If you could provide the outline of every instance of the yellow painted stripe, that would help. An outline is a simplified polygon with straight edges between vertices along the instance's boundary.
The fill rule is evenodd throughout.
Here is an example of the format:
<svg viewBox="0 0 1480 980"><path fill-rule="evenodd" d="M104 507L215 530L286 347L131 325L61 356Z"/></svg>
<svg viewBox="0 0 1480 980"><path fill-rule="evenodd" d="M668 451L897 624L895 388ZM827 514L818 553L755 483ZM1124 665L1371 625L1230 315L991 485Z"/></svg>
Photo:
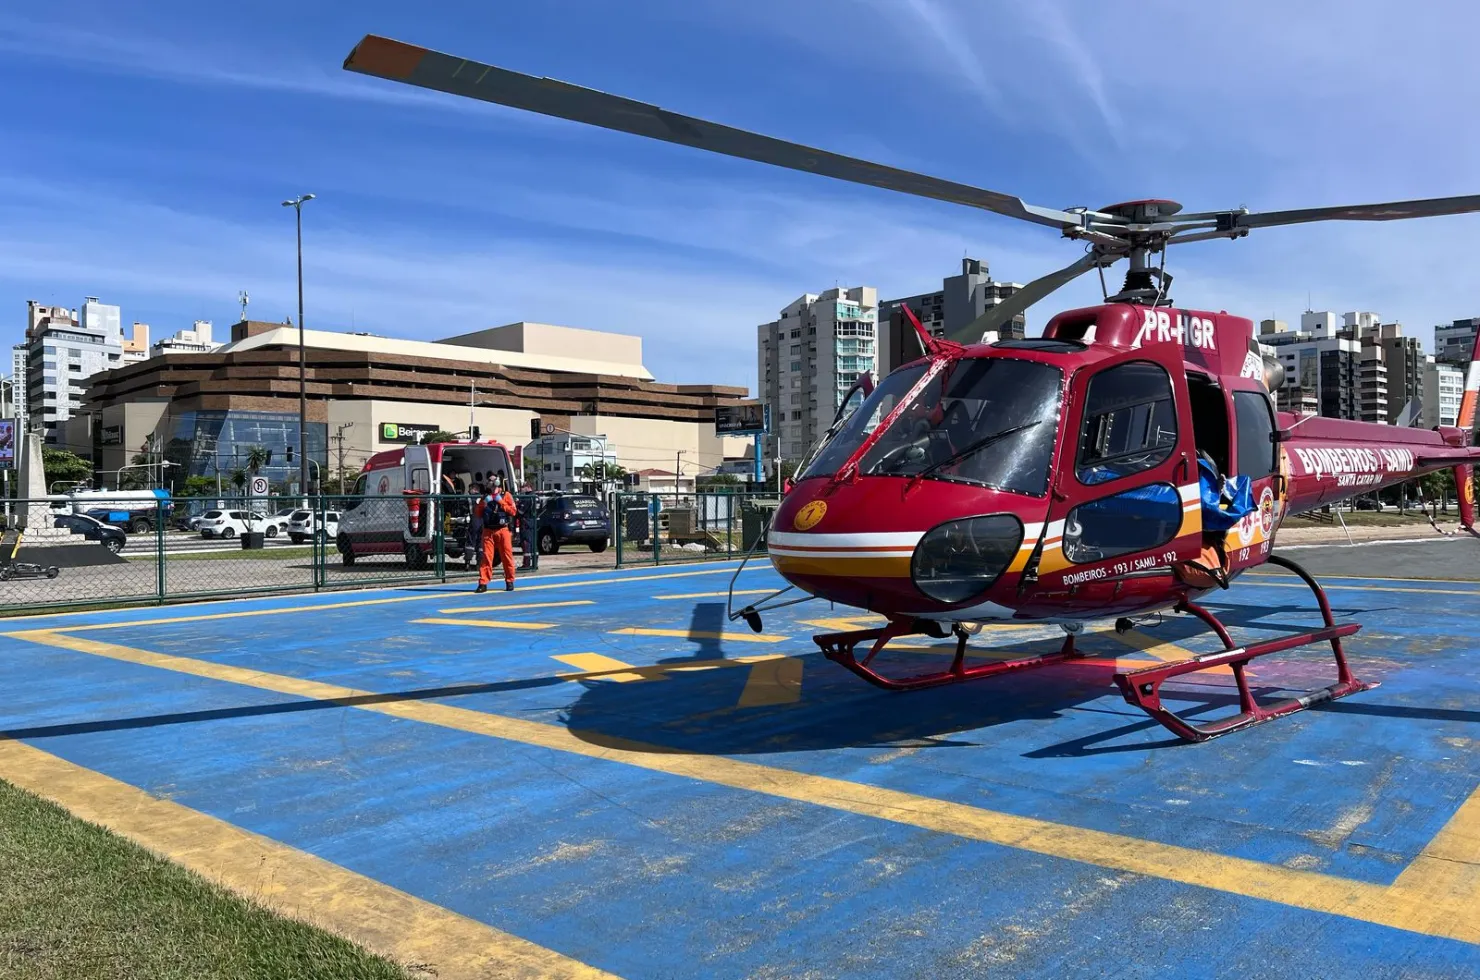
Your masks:
<svg viewBox="0 0 1480 980"><path fill-rule="evenodd" d="M1458 809L1440 832L1399 876L1388 891L1393 900L1414 911L1415 930L1439 934L1445 916L1452 914L1451 910L1457 899L1471 901L1470 919L1480 919L1474 912L1476 900L1480 898L1480 790L1476 790Z"/></svg>
<svg viewBox="0 0 1480 980"><path fill-rule="evenodd" d="M331 603L296 605L259 609L159 618L141 619L58 627L73 631L89 631L251 617L314 612L356 607L436 599L447 601L446 592L429 590L415 594ZM644 575L630 575L601 579L554 582L520 587L522 592L691 577L704 575L733 574L734 568L724 567L681 572ZM79 615L99 615L96 611L82 613L53 614L44 618ZM767 571L765 566L757 565L740 571Z"/></svg>
<svg viewBox="0 0 1480 980"><path fill-rule="evenodd" d="M1103 631L1105 635L1112 636L1116 639L1160 661L1171 662L1191 659L1196 655L1185 648L1173 643L1165 642L1134 629L1128 630L1122 634L1111 629ZM1143 661L1117 659L1117 666L1123 669L1138 669L1149 665ZM1232 675L1232 668L1226 665L1208 668L1200 673ZM1246 673L1252 675L1254 671L1246 669Z"/></svg>
<svg viewBox="0 0 1480 980"><path fill-rule="evenodd" d="M614 976L304 852L71 763L20 742L0 741L0 778L60 805L84 821L103 827L234 892L277 913L327 930L401 963L429 965L440 980L497 976L540 977L597 980Z"/></svg>
<svg viewBox="0 0 1480 980"><path fill-rule="evenodd" d="M779 590L773 589L755 589L751 590L736 590L732 592L706 592L659 595L652 597L657 600L675 600L726 597L730 595L748 595L771 594Z"/></svg>
<svg viewBox="0 0 1480 980"><path fill-rule="evenodd" d="M1480 892L1440 888L1429 862L1402 886L1386 886L985 809L894 790L732 759L621 739L595 732L580 734L562 727L418 700L386 700L384 695L325 683L134 649L44 629L10 634L37 643L297 696L340 703L357 709L627 765L1007 847L1426 934L1480 944L1480 917L1473 914ZM1446 842L1457 849L1439 862L1459 854L1472 864L1480 863L1480 855L1464 852L1468 829Z"/></svg>
<svg viewBox="0 0 1480 980"><path fill-rule="evenodd" d="M1322 583L1322 588L1327 591L1338 590L1430 594L1453 595L1480 597L1480 590L1453 590L1445 589L1355 585L1331 585ZM1309 589L1303 582L1259 582L1262 587L1276 587Z"/></svg>
<svg viewBox="0 0 1480 980"><path fill-rule="evenodd" d="M765 643L775 643L787 641L789 637L785 636L721 631L722 632L678 629L624 628L609 632L613 635L619 635L681 638L695 640L718 640L732 642Z"/></svg>
<svg viewBox="0 0 1480 980"><path fill-rule="evenodd" d="M521 630L543 630L553 628L556 624L550 623L511 621L467 618L433 618L412 619L413 624L464 626L487 628Z"/></svg>
<svg viewBox="0 0 1480 980"><path fill-rule="evenodd" d="M576 653L578 654L557 655L552 658L575 668L589 675L594 675L602 679L620 683L653 679L664 679L662 675L647 675L631 671L631 665L617 659L594 653Z"/></svg>
<svg viewBox="0 0 1480 980"><path fill-rule="evenodd" d="M781 657L752 667L746 684L739 699L738 706L743 708L792 703L800 701L803 670L803 660L793 657Z"/></svg>
<svg viewBox="0 0 1480 980"><path fill-rule="evenodd" d="M448 608L437 610L443 614L453 614L474 612L478 613L495 612L501 613L507 611L526 609L546 609L590 605L595 604L595 600L572 600L568 601L541 603L528 603L502 604L488 603L481 605Z"/></svg>
<svg viewBox="0 0 1480 980"><path fill-rule="evenodd" d="M1413 582L1439 582L1443 583L1480 585L1480 580L1443 578L1423 579L1406 578L1398 576L1377 577L1369 576L1334 575L1328 577L1345 580L1387 582L1388 581ZM1268 571L1251 570L1243 574L1252 577L1289 577L1283 573Z"/></svg>

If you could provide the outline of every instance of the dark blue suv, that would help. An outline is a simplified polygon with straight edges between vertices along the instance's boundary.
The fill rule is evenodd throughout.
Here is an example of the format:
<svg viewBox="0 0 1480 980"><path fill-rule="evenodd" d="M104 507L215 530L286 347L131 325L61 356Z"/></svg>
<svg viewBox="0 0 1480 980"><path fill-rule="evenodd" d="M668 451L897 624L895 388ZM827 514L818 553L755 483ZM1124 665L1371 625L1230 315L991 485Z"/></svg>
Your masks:
<svg viewBox="0 0 1480 980"><path fill-rule="evenodd" d="M549 500L540 510L537 521L537 546L540 554L554 555L562 544L585 544L594 552L604 552L608 546L612 533L611 519L607 508L594 496L574 495L562 495Z"/></svg>

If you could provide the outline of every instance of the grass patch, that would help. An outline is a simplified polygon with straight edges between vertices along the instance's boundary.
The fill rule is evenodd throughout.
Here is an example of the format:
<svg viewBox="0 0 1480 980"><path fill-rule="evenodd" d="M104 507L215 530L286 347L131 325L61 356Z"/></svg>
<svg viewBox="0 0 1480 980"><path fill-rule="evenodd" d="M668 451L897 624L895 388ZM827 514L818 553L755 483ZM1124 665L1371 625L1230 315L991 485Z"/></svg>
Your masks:
<svg viewBox="0 0 1480 980"><path fill-rule="evenodd" d="M11 980L73 980L84 977L113 980L215 980L219 978L409 980L413 975L339 937L269 912L103 829L74 818L56 806L0 780L0 975Z"/></svg>

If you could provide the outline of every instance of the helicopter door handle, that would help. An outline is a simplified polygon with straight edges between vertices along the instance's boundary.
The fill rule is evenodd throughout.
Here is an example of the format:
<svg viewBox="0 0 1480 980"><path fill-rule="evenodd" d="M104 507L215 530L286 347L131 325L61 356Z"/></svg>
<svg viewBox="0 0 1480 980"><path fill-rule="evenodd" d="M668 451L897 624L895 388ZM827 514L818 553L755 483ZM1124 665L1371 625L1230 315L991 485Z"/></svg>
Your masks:
<svg viewBox="0 0 1480 980"><path fill-rule="evenodd" d="M1187 457L1183 454L1176 471L1176 478L1179 483L1186 480L1188 471L1188 462Z"/></svg>

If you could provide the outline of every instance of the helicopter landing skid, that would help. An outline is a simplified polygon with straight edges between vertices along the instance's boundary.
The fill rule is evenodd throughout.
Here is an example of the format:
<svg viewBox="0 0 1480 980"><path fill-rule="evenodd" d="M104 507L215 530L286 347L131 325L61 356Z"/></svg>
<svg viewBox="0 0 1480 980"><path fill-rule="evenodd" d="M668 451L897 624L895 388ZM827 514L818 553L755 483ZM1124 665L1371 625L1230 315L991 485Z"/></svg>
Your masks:
<svg viewBox="0 0 1480 980"><path fill-rule="evenodd" d="M1073 633L1067 634L1059 652L1032 657L995 661L968 667L964 664L968 632L958 626L953 630L957 643L954 660L947 670L916 674L901 678L891 678L877 672L870 665L875 656L893 639L912 634L929 635L918 622L893 621L880 628L813 636L825 657L841 665L875 686L894 691L912 691L1055 664L1082 657L1075 649ZM873 640L872 647L860 662L854 652L858 645Z"/></svg>
<svg viewBox="0 0 1480 980"><path fill-rule="evenodd" d="M1376 682L1364 682L1352 676L1340 640L1359 631L1359 623L1335 624L1324 590L1301 566L1281 556L1272 555L1266 560L1294 572L1311 588L1319 604L1325 627L1241 647L1237 646L1222 623L1211 612L1187 600L1178 608L1197 616L1217 634L1226 650L1117 674L1113 678L1127 702L1138 707L1175 734L1188 741L1200 742L1378 686ZM1320 642L1330 642L1337 670L1337 683L1265 706L1256 703L1244 671L1246 664L1258 657ZM1160 699L1160 685L1169 678L1226 665L1231 667L1237 685L1240 711L1236 714L1206 723L1192 723L1166 708Z"/></svg>

